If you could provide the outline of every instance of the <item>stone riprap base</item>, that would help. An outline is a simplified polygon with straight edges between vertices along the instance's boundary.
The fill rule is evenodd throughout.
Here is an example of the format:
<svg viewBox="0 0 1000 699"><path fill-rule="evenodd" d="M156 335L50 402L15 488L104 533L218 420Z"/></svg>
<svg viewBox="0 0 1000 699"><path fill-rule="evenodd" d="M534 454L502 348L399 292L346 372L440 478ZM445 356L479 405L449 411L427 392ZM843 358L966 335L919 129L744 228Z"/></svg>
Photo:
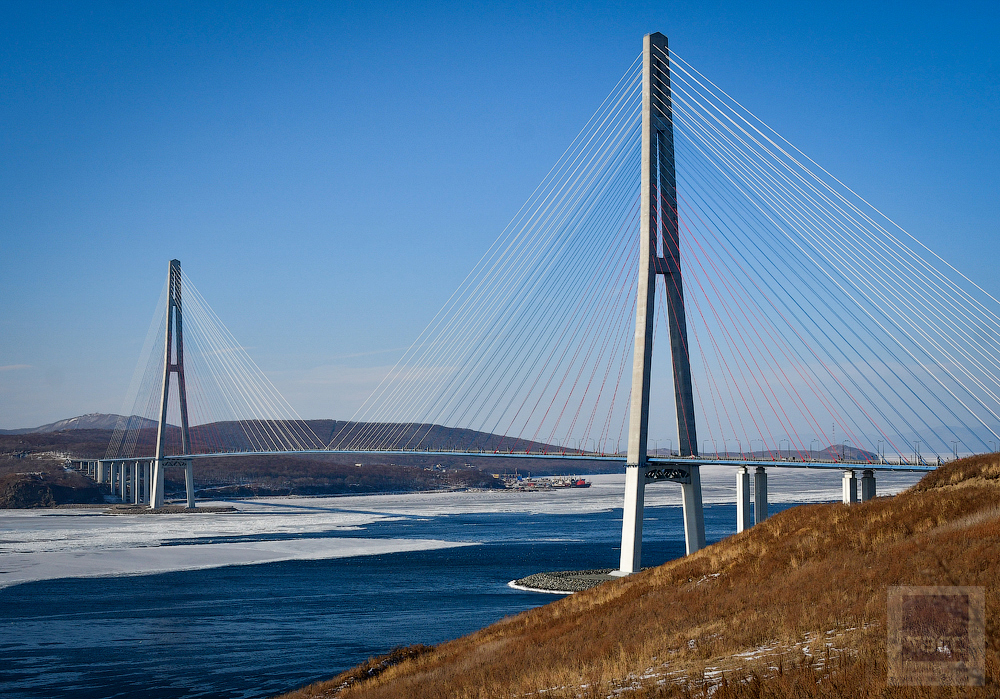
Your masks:
<svg viewBox="0 0 1000 699"><path fill-rule="evenodd" d="M609 580L618 579L612 573L617 571L613 568L576 571L565 571L537 573L511 582L512 587L522 588L546 592L558 592L569 593L587 590Z"/></svg>
<svg viewBox="0 0 1000 699"><path fill-rule="evenodd" d="M211 513L234 513L238 510L233 506L201 506L191 509L187 508L186 505L166 505L162 507L153 509L149 508L148 505L114 505L108 508L107 512L110 514L159 514L192 513L204 514Z"/></svg>

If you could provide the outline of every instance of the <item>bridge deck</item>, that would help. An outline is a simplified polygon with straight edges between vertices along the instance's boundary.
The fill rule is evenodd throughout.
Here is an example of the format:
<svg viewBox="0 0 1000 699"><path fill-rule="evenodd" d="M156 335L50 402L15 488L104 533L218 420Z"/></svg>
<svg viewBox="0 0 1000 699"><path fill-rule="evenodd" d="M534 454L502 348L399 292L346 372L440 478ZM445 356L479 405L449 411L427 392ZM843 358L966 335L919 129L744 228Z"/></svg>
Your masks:
<svg viewBox="0 0 1000 699"><path fill-rule="evenodd" d="M616 463L624 467L627 458L621 454L558 452L459 451L455 450L389 450L365 451L332 449L328 450L266 451L246 451L183 455L171 455L170 458L185 458L196 459L244 456L303 455L335 455L424 456L449 456L488 457L564 460ZM826 469L831 470L866 469L887 471L930 472L938 466L925 463L915 464L900 460L894 462L887 460L879 462L844 460L807 460L793 458L757 458L653 457L648 459L650 466L691 465L709 465L756 466L786 468ZM121 462L152 459L152 455L128 458L94 459L89 461Z"/></svg>

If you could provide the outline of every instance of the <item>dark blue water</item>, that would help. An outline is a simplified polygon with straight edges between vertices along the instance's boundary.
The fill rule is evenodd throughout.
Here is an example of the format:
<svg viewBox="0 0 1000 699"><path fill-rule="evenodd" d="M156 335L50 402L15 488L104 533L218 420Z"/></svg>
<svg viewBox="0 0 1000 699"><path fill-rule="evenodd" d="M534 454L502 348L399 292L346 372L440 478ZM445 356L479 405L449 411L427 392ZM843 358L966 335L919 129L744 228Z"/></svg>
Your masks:
<svg viewBox="0 0 1000 699"><path fill-rule="evenodd" d="M617 567L622 510L610 512L568 515L487 514L416 518L371 524L356 532L338 532L330 536L421 538L482 542L477 545L440 550L318 561L299 561L131 577L53 580L0 589L0 697L19 697L266 697L323 679L399 645L432 644L460 636L512 614L553 601L555 596L514 590L507 586L508 581L539 571ZM653 566L684 554L681 509L646 507L643 562ZM716 505L705 509L707 539L714 542L734 532L735 506Z"/></svg>

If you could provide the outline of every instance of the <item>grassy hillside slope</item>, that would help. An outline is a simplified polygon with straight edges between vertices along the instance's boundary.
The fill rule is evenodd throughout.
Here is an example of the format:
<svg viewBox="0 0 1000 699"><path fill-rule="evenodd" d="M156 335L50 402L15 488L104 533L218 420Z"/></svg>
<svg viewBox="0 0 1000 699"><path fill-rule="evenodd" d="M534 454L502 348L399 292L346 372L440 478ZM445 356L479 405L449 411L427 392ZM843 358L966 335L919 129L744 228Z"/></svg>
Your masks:
<svg viewBox="0 0 1000 699"><path fill-rule="evenodd" d="M804 506L783 511L762 524L692 555L501 621L474 634L434 647L412 647L286 696L298 698L313 697L548 697L827 697L998 696L998 574L1000 570L1000 459L995 455L968 458L941 468L901 495L852 505L832 504ZM888 585L973 585L986 587L987 686L983 688L887 688L886 617Z"/></svg>

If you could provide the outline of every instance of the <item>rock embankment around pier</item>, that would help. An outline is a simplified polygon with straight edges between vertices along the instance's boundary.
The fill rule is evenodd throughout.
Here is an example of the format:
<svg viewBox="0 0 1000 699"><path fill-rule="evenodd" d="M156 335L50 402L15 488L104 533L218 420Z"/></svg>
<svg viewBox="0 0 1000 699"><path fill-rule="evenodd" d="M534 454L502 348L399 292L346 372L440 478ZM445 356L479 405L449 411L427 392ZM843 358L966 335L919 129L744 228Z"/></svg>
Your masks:
<svg viewBox="0 0 1000 699"><path fill-rule="evenodd" d="M897 697L888 677L888 595L895 586L974 586L985 590L985 687L907 688L899 696L996 697L1000 668L997 614L1000 549L1000 457L994 454L960 460L942 467L900 495L851 504L833 503L794 507L692 555L634 575L613 580L506 619L470 635L414 653L400 652L287 695L286 699L311 697L374 698L403 697L658 697L712 696L716 699L760 697Z"/></svg>
<svg viewBox="0 0 1000 699"><path fill-rule="evenodd" d="M543 572L530 575L510 582L509 586L520 589L556 593L573 593L587 590L614 579L613 573L615 569L595 569L591 570Z"/></svg>

